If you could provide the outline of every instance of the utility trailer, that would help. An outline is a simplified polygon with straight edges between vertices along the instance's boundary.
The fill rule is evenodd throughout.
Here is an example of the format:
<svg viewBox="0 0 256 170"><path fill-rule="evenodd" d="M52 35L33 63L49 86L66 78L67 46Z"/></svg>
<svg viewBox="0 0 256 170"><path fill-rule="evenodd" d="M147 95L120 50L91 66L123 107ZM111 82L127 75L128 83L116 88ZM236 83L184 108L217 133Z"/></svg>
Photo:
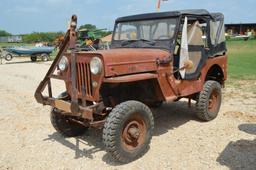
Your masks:
<svg viewBox="0 0 256 170"><path fill-rule="evenodd" d="M6 61L11 61L14 56L14 55L19 56L30 56L31 60L32 61L34 62L38 59L36 58L41 58L43 62L44 61L48 61L50 59L50 55L54 49L54 47L9 47L11 48L6 48L3 50L7 51L7 52L4 57Z"/></svg>

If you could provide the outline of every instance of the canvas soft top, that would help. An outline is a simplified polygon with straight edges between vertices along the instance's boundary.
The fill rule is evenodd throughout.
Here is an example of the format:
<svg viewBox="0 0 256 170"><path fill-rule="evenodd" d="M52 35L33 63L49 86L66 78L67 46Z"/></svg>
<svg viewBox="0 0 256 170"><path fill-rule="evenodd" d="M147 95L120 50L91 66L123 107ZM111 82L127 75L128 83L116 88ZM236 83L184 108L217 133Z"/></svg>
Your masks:
<svg viewBox="0 0 256 170"><path fill-rule="evenodd" d="M224 15L221 13L211 13L211 15L214 20L219 20L217 21L224 20Z"/></svg>
<svg viewBox="0 0 256 170"><path fill-rule="evenodd" d="M207 10L203 9L194 9L190 10L181 10L177 11L163 12L150 13L135 15L127 16L118 18L116 21L117 22L124 22L140 20L155 19L165 18L174 17L184 16L188 15L201 16L207 16L213 19L215 19L219 20L223 18L223 14L219 13L209 13Z"/></svg>

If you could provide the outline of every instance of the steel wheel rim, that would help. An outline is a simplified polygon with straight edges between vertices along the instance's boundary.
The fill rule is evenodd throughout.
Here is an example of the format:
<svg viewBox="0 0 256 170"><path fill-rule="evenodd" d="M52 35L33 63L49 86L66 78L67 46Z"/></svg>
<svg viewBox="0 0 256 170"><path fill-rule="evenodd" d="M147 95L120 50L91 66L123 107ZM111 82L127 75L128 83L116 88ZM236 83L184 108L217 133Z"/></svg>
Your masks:
<svg viewBox="0 0 256 170"><path fill-rule="evenodd" d="M217 90L213 90L210 95L209 97L208 104L208 111L212 113L216 113L218 109L219 101L219 92L218 94Z"/></svg>
<svg viewBox="0 0 256 170"><path fill-rule="evenodd" d="M122 146L128 151L132 151L137 149L144 144L145 140L146 132L147 131L146 128L145 119L144 121L143 117L136 113L130 118L126 121L122 130L121 138Z"/></svg>

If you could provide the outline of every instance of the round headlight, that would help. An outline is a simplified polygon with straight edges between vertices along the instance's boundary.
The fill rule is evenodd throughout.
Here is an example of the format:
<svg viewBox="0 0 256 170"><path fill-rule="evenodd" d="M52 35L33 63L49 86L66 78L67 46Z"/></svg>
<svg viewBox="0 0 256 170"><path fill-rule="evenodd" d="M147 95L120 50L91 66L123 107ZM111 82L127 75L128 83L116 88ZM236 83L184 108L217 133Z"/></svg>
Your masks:
<svg viewBox="0 0 256 170"><path fill-rule="evenodd" d="M61 71L65 71L67 69L68 65L68 60L66 56L63 56L58 65L58 67Z"/></svg>
<svg viewBox="0 0 256 170"><path fill-rule="evenodd" d="M100 73L102 70L102 65L103 67L101 59L97 57L93 57L91 61L90 62L90 69L91 73L95 75Z"/></svg>

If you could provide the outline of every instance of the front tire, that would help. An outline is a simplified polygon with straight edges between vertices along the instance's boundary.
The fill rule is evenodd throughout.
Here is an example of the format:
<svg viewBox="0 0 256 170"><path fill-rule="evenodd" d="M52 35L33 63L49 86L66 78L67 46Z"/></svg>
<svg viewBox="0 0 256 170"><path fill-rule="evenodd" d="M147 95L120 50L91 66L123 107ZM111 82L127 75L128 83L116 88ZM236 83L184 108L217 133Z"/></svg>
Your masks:
<svg viewBox="0 0 256 170"><path fill-rule="evenodd" d="M151 140L154 126L154 122L152 113L150 109L144 104L140 102L134 101L128 101L120 104L115 107L111 112L108 117L104 126L103 133L103 141L107 151L117 160L124 163L130 162L138 158L144 154L147 150Z"/></svg>
<svg viewBox="0 0 256 170"><path fill-rule="evenodd" d="M61 114L61 111L56 108L53 108L50 115L50 119L52 124L56 131L60 133L62 136L67 137L73 137L82 135L88 128L74 121L72 121L72 117ZM74 117L73 119L75 119Z"/></svg>
<svg viewBox="0 0 256 170"><path fill-rule="evenodd" d="M209 80L204 84L204 88L203 91L200 92L199 95L197 106L197 110L196 114L198 118L204 121L208 121L212 120L216 118L220 109L221 103L221 97L222 99L221 90L221 85L216 81Z"/></svg>
<svg viewBox="0 0 256 170"><path fill-rule="evenodd" d="M32 62L36 62L37 60L37 56L31 56L30 58Z"/></svg>

